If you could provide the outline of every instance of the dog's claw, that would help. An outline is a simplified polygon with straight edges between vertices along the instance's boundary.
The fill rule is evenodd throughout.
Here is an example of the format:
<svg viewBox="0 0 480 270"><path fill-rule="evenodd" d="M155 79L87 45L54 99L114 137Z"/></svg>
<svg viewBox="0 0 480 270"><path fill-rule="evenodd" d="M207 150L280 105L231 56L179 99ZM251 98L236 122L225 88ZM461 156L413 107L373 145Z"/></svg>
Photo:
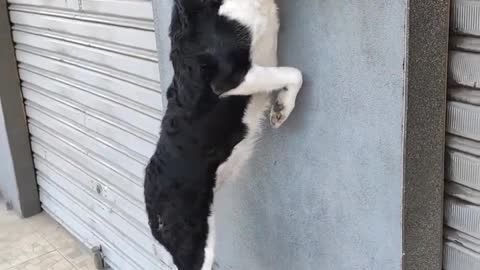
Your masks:
<svg viewBox="0 0 480 270"><path fill-rule="evenodd" d="M278 128L283 124L286 119L286 118L283 113L285 107L283 104L276 102L272 107L270 115L270 122L272 127L274 128Z"/></svg>

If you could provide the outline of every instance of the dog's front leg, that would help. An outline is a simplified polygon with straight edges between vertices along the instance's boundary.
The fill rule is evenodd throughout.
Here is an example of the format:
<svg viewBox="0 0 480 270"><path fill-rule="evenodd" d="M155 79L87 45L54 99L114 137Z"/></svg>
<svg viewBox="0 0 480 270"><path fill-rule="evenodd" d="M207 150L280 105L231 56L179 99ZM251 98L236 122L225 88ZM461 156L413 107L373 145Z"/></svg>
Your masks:
<svg viewBox="0 0 480 270"><path fill-rule="evenodd" d="M280 127L285 121L293 110L295 106L296 98L303 82L302 74L298 69L290 67L265 67L254 65L247 73L242 83L235 88L221 95L222 97L240 95L251 95L259 93L272 92L281 89L272 107L270 118L272 126L276 128Z"/></svg>

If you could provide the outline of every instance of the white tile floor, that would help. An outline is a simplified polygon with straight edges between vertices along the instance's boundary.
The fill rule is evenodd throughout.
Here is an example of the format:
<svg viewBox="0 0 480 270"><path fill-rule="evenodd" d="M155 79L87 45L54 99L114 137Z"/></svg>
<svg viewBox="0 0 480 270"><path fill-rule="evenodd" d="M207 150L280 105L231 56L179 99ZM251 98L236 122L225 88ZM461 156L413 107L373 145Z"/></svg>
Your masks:
<svg viewBox="0 0 480 270"><path fill-rule="evenodd" d="M92 257L89 251L61 226L45 213L40 214L34 217L27 219L21 219L13 212L6 210L4 203L0 199L0 270L95 270Z"/></svg>

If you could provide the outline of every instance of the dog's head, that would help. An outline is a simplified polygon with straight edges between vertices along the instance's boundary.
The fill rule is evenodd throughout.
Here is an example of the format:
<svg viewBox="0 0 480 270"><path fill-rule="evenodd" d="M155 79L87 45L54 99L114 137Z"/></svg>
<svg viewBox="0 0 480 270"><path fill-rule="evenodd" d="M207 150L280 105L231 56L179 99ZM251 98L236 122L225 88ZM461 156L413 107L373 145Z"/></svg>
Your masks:
<svg viewBox="0 0 480 270"><path fill-rule="evenodd" d="M199 57L199 64L201 69L202 75L207 81L211 89L215 94L220 95L235 88L242 83L246 74L251 67L249 51L248 49L238 49L233 51L213 54L203 55Z"/></svg>

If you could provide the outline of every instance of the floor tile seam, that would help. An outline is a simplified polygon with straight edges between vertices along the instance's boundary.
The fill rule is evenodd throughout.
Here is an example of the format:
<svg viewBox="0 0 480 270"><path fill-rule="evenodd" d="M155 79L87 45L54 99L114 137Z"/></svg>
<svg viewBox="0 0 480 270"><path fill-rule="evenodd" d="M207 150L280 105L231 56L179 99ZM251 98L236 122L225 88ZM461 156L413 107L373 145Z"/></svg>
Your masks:
<svg viewBox="0 0 480 270"><path fill-rule="evenodd" d="M56 252L58 252L55 248L54 250L44 253L29 259L22 262L18 263L14 265L9 268L5 269L6 270L11 270L18 266L29 262L39 258L40 257Z"/></svg>

